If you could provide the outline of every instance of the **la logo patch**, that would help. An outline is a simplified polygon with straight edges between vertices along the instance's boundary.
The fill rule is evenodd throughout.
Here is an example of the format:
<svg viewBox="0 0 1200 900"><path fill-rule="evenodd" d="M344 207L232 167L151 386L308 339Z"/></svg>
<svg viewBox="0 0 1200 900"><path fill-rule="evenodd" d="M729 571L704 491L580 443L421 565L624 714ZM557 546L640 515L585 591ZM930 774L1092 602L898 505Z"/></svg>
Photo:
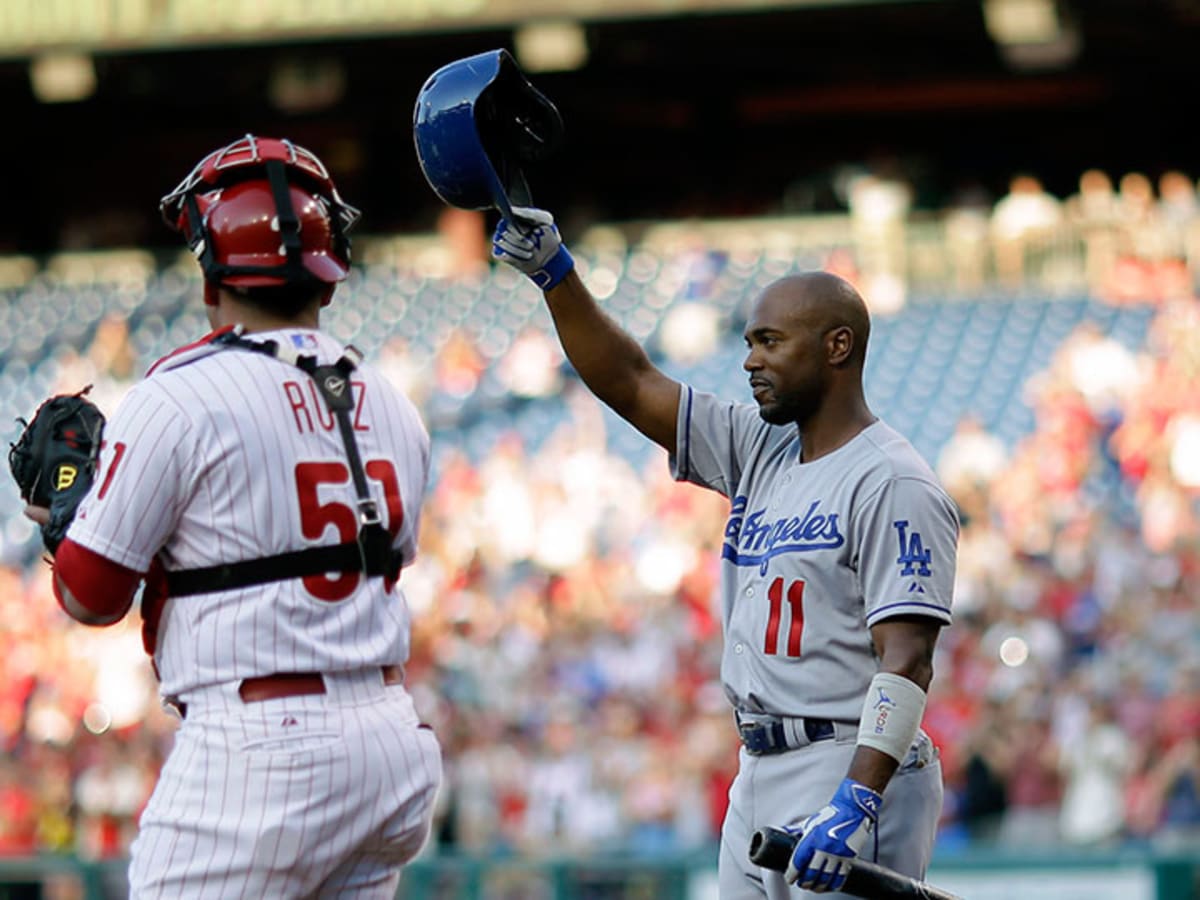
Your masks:
<svg viewBox="0 0 1200 900"><path fill-rule="evenodd" d="M899 552L897 563L901 568L899 573L901 577L914 577L908 592L926 593L923 587L916 578L930 575L931 551L925 548L919 531L908 532L909 520L898 520L892 523L898 532Z"/></svg>

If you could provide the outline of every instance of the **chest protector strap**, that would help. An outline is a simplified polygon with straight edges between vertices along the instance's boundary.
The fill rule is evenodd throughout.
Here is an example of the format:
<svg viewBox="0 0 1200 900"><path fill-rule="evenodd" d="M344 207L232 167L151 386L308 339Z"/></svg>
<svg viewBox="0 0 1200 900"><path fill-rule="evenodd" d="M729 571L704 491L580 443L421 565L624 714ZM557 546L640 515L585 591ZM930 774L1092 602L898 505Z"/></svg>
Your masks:
<svg viewBox="0 0 1200 900"><path fill-rule="evenodd" d="M348 345L343 356L332 365L317 365L316 356L303 356L273 340L256 342L231 331L217 337L213 343L264 354L296 366L312 378L338 424L357 496L358 530L356 539L338 544L302 549L254 559L193 569L167 572L168 594L173 597L212 592L333 572L362 572L369 576L398 577L403 555L392 547L392 537L383 526L378 505L371 497L351 419L354 403L350 376L363 357L354 347Z"/></svg>

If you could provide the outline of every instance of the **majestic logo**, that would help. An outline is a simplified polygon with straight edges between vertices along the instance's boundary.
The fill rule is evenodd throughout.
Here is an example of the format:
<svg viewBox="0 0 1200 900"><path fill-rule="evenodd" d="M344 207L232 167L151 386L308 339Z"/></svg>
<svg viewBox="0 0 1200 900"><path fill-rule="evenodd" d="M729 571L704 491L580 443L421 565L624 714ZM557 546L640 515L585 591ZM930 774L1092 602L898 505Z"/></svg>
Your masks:
<svg viewBox="0 0 1200 900"><path fill-rule="evenodd" d="M803 516L784 517L767 521L765 508L747 513L748 498L742 494L734 498L729 519L726 526L722 558L738 566L758 566L765 576L770 559L781 554L839 548L846 540L840 531L837 513L824 514L819 512L821 500L813 501Z"/></svg>
<svg viewBox="0 0 1200 900"><path fill-rule="evenodd" d="M68 489L75 483L78 473L77 467L71 464L62 464L57 469L55 475L55 490L60 491Z"/></svg>
<svg viewBox="0 0 1200 900"><path fill-rule="evenodd" d="M908 534L909 521L905 520L898 520L892 523L898 532L899 550L897 564L901 566L899 574L902 577L914 577L908 589L909 593L925 593L925 589L916 578L931 575L930 563L931 559L931 551L924 548L920 533L915 530Z"/></svg>

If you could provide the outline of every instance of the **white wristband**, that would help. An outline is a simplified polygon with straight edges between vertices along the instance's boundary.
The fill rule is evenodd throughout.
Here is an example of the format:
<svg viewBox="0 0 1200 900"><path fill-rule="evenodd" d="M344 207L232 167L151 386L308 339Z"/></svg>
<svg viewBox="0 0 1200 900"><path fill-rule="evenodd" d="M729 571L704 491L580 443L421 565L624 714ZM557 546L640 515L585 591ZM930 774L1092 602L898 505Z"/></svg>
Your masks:
<svg viewBox="0 0 1200 900"><path fill-rule="evenodd" d="M902 676L887 672L879 672L874 676L864 702L857 743L883 752L902 763L917 734L926 704L926 693L914 682Z"/></svg>

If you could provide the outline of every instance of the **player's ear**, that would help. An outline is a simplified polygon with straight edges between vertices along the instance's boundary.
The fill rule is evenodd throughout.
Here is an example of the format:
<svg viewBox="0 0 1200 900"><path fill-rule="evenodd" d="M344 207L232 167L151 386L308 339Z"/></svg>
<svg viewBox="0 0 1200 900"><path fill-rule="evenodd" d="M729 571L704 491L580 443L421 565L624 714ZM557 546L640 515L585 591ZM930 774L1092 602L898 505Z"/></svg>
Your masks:
<svg viewBox="0 0 1200 900"><path fill-rule="evenodd" d="M849 326L843 325L832 329L825 335L825 345L829 364L833 366L841 366L852 357L855 346L855 334Z"/></svg>

